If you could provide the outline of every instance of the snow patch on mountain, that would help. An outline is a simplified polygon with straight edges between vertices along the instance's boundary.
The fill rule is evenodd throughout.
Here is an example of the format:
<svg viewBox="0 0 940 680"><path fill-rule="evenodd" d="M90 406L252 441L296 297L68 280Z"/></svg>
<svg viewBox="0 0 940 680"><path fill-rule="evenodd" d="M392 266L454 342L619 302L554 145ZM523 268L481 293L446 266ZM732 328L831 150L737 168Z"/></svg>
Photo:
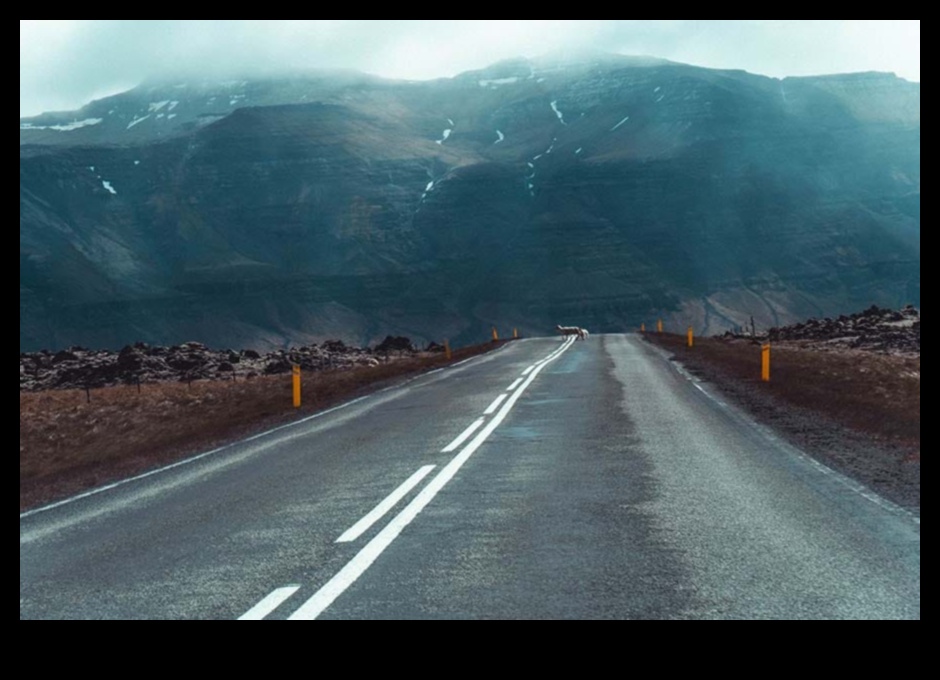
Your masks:
<svg viewBox="0 0 940 680"><path fill-rule="evenodd" d="M100 118L89 118L79 121L74 121L70 123L45 126L39 125L35 125L28 123L21 123L20 130L44 130L46 129L58 131L70 131L99 124L104 120Z"/></svg>
<svg viewBox="0 0 940 680"><path fill-rule="evenodd" d="M144 121L150 117L149 114L142 117L136 117L127 125L126 129L130 129L140 123Z"/></svg>
<svg viewBox="0 0 940 680"><path fill-rule="evenodd" d="M488 79L482 79L478 81L480 87L497 87L503 85L513 84L519 81L520 77L504 77L506 78Z"/></svg>
<svg viewBox="0 0 940 680"><path fill-rule="evenodd" d="M420 201L423 202L428 194L429 194L434 187L435 182L432 179L426 186L425 190L420 197Z"/></svg>

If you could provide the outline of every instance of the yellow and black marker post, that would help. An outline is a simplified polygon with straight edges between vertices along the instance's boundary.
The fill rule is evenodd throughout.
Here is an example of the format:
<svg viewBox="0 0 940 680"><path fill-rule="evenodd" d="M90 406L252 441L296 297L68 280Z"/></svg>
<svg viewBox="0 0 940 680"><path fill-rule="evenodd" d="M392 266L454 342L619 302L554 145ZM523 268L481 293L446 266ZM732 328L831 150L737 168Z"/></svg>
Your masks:
<svg viewBox="0 0 940 680"><path fill-rule="evenodd" d="M299 365L293 365L292 370L293 403L294 408L299 408L301 405L301 374Z"/></svg>

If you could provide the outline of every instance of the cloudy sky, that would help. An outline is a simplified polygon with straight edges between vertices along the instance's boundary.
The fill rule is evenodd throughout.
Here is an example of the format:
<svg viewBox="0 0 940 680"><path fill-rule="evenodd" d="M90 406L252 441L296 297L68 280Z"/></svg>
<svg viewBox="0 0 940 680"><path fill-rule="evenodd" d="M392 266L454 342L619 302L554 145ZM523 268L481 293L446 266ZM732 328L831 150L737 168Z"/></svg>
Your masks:
<svg viewBox="0 0 940 680"><path fill-rule="evenodd" d="M20 20L20 116L78 107L92 99L132 87L146 78L166 74L223 75L229 73L244 74L302 68L352 68L388 77L422 79L449 76L506 58L588 48L628 54L650 55L710 67L737 68L777 77L868 70L892 71L909 80L920 81L920 20L595 20L465 21L423 20L393 21L236 21L120 20L100 21Z"/></svg>

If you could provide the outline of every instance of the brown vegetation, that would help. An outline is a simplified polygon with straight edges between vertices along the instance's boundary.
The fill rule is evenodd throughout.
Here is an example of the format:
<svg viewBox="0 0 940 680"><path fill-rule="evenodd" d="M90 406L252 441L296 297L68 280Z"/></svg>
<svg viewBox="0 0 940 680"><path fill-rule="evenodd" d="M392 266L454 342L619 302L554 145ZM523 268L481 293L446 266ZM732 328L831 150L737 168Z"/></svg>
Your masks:
<svg viewBox="0 0 940 680"><path fill-rule="evenodd" d="M889 355L857 350L814 350L787 343L772 344L771 379L769 383L760 382L761 343L747 339L696 338L693 349L687 347L685 336L649 333L646 339L669 350L689 370L714 384L740 405L820 459L901 504L920 507L920 355Z"/></svg>
<svg viewBox="0 0 940 680"><path fill-rule="evenodd" d="M405 357L372 367L362 366L346 370L307 372L303 374L303 407L293 409L290 375L264 376L236 382L224 381L165 382L138 386L114 386L91 390L89 403L84 390L50 390L20 394L20 510L135 474L241 437L310 414L362 394L400 378L448 364L443 353L413 357ZM453 351L453 362L494 349L502 343L488 343Z"/></svg>

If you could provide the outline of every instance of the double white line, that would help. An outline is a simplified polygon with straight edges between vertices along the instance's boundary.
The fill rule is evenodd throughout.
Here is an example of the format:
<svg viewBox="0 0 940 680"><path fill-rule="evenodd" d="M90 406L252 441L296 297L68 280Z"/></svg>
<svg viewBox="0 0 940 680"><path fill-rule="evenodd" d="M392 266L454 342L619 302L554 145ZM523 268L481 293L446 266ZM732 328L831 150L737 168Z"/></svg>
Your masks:
<svg viewBox="0 0 940 680"><path fill-rule="evenodd" d="M503 394L485 411L485 415L493 412L503 403L496 415L483 426L485 418L477 419L442 451L447 452L455 450L479 428L483 428L409 503L336 574L290 616L289 620L314 620L355 582L442 489L507 416L519 398L543 368L569 348L574 341L573 336L542 360L528 367L523 373L524 378L514 382L507 391L512 394ZM339 540L354 540L390 509L428 474L434 466L424 466L372 511L341 536ZM258 618L263 600L241 618ZM269 604L279 605L284 599L270 597ZM288 597L295 591L283 591Z"/></svg>

